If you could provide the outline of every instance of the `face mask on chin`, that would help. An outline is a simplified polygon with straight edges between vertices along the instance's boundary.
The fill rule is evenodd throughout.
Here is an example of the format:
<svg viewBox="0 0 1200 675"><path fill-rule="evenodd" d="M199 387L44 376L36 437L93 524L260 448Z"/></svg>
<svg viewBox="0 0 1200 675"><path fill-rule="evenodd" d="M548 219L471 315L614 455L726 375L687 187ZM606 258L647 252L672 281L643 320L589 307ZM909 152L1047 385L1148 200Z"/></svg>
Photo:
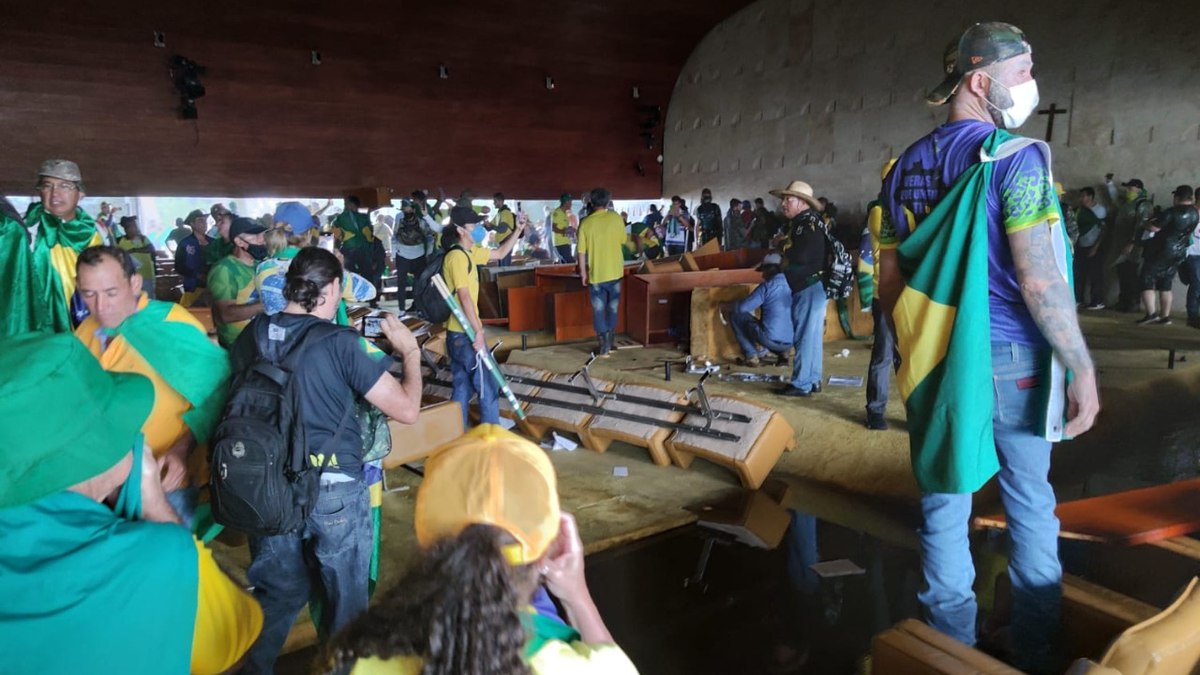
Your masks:
<svg viewBox="0 0 1200 675"><path fill-rule="evenodd" d="M1018 85L1008 87L989 75L986 75L994 84L1004 88L1008 92L1010 103L1008 107L1001 108L990 100L992 97L991 93L985 100L986 104L1001 114L1003 128L1011 130L1016 129L1023 125L1036 108L1040 100L1037 84L1033 79Z"/></svg>

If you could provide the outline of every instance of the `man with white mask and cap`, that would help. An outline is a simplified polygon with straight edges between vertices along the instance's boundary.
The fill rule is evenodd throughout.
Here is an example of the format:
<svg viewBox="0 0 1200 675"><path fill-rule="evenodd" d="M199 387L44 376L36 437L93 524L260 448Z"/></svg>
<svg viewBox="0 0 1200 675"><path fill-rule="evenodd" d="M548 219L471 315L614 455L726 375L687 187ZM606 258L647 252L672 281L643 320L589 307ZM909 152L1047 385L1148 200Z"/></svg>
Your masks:
<svg viewBox="0 0 1200 675"><path fill-rule="evenodd" d="M945 79L928 98L933 105L950 104L948 121L906 149L883 182L882 199L891 226L881 233L879 293L885 318L893 321L902 364L897 379L907 410L913 471L922 492L921 547L924 585L919 596L931 626L969 645L975 644L977 607L968 532L973 493L997 474L1012 543L1009 567L1013 599L1011 631L1014 665L1027 672L1052 672L1058 665L1054 647L1061 611L1061 565L1058 558L1054 492L1047 480L1052 442L1082 434L1091 427L1099 410L1094 367L1078 325L1073 294L1067 282L1067 243L1052 175L1048 145L1010 133L1027 120L1038 104L1031 45L1016 26L991 21L971 26L945 50Z"/></svg>

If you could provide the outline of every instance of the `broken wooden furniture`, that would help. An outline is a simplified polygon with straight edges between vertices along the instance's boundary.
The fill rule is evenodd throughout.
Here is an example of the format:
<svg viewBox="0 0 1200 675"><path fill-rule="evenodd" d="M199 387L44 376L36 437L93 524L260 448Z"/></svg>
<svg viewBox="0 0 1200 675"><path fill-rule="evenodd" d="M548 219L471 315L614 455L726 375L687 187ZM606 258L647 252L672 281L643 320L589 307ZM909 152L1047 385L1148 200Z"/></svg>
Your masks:
<svg viewBox="0 0 1200 675"><path fill-rule="evenodd" d="M1121 546L1132 546L1167 539L1200 531L1200 479L1191 479L1168 484L1060 503L1055 512L1060 521L1060 536L1064 538L1098 542ZM976 517L973 522L976 527L1006 528L1006 517L1002 514Z"/></svg>
<svg viewBox="0 0 1200 675"><path fill-rule="evenodd" d="M461 407L458 402L449 400L421 407L417 421L412 424L405 424L389 419L388 424L392 439L392 450L382 461L384 472L384 488L387 492L387 471L426 459L462 435L464 431Z"/></svg>
<svg viewBox="0 0 1200 675"><path fill-rule="evenodd" d="M1162 656L1183 648L1193 653L1179 660L1188 661L1194 667L1200 648L1200 642L1194 639L1200 619L1194 607L1181 613L1174 605L1162 612L1153 607L1070 575L1063 575L1062 621L1063 649L1071 658L1085 657L1067 672L1074 673L1137 675L1148 673L1192 673L1191 668L1183 669L1149 670L1144 667L1147 659L1141 658L1141 667L1132 669L1104 670L1085 658L1101 654L1109 643L1113 643L1101 661L1104 667L1116 662L1115 652L1122 642L1136 642L1131 636L1148 634L1147 626L1165 622L1167 617L1178 615L1177 621L1191 619L1191 624L1185 629L1169 629L1170 637L1156 636L1135 643L1145 651L1134 649L1123 650L1123 657ZM917 620L909 619L874 637L872 644L872 672L878 675L958 674L1019 675L1019 671L991 656L957 641ZM1192 586L1177 605L1188 603L1200 605L1190 598ZM1167 641L1173 641L1174 648L1165 647Z"/></svg>
<svg viewBox="0 0 1200 675"><path fill-rule="evenodd" d="M736 441L721 440L687 431L677 431L667 442L666 446L673 461L678 467L687 468L697 456L735 471L744 487L758 489L784 452L795 447L795 435L791 425L774 409L755 402L727 396L704 397L700 407L717 409L749 418L749 422L739 422L726 419L712 420L707 427L713 430L737 434L740 438ZM700 425L706 422L704 416L692 414L684 419L685 424Z"/></svg>

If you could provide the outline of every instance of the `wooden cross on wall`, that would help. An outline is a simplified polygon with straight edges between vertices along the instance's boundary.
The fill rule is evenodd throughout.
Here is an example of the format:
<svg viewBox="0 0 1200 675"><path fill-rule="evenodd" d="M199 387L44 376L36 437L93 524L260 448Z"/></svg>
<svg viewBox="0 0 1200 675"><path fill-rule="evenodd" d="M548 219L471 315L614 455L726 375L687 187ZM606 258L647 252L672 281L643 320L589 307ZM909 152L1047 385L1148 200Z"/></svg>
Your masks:
<svg viewBox="0 0 1200 675"><path fill-rule="evenodd" d="M1065 108L1059 109L1056 103L1052 103L1048 109L1038 111L1038 115L1048 115L1048 120L1045 141L1048 142L1052 141L1055 117L1060 114L1066 114L1069 109Z"/></svg>

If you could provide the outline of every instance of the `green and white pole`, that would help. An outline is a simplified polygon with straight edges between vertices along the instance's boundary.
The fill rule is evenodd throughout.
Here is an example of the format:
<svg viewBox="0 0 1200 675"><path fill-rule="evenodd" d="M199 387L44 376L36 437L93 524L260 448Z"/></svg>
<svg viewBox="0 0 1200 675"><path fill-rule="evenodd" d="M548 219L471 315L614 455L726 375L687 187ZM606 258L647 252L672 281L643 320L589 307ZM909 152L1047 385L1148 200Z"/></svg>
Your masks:
<svg viewBox="0 0 1200 675"><path fill-rule="evenodd" d="M486 346L477 352L481 362L491 375L502 393L509 402L515 414L518 419L525 419L526 415L524 409L511 389L490 352ZM459 303L448 287L440 274L435 274L432 278L432 282L449 307L451 312L461 325L467 337L473 342L476 337L475 332Z"/></svg>

